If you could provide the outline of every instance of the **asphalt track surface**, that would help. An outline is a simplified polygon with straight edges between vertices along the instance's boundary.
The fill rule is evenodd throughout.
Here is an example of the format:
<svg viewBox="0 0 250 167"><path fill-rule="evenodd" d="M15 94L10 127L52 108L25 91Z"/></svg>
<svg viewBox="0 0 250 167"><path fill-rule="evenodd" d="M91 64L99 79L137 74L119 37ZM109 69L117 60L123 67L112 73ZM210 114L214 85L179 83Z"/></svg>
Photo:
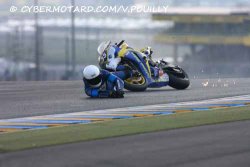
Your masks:
<svg viewBox="0 0 250 167"><path fill-rule="evenodd" d="M0 154L0 167L47 167L49 166L54 167L95 167L99 166L106 167L125 167L129 166L158 167L233 167L250 167L250 133L249 129L250 125L250 121L243 121L241 122L236 122L223 124L204 126L166 131L114 138L57 146L4 154Z"/></svg>
<svg viewBox="0 0 250 167"><path fill-rule="evenodd" d="M45 115L50 114L74 112L99 109L103 109L135 106L155 104L164 104L174 102L181 102L195 100L199 100L232 96L250 94L250 79L243 78L241 79L233 78L235 79L216 79L210 80L207 87L205 87L201 84L207 80L201 79L191 80L191 85L189 89L179 91L168 87L157 89L149 89L145 92L131 92L127 91L124 99L91 99L84 94L83 83L80 81L67 81L45 82L0 82L0 119L15 118L29 116Z"/></svg>
<svg viewBox="0 0 250 167"><path fill-rule="evenodd" d="M120 166L160 166L164 167L168 166L181 167L208 167L212 166L229 167L250 167L250 121L243 121L230 123L166 131L100 140L48 147L17 152L0 154L0 167L46 167L51 166L56 167L109 166L113 167ZM207 80L191 80L192 84L190 88L182 91L178 91L171 88L151 89L145 92L126 92L126 97L123 99L93 99L86 97L83 92L83 85L80 81L56 82L0 82L0 119L49 114L73 112L87 110L145 105L208 99L240 95L250 94L250 79L219 79L210 80L206 88L201 84Z"/></svg>

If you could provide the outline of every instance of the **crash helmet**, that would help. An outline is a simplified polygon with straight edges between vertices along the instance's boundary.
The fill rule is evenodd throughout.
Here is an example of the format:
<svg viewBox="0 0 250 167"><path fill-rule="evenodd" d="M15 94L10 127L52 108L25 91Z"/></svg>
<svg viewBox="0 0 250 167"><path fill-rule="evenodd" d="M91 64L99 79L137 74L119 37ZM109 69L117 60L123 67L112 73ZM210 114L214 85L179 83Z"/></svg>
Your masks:
<svg viewBox="0 0 250 167"><path fill-rule="evenodd" d="M99 87L101 85L102 81L101 75L100 71L98 67L94 65L89 65L85 67L83 71L83 77L86 82L92 87Z"/></svg>

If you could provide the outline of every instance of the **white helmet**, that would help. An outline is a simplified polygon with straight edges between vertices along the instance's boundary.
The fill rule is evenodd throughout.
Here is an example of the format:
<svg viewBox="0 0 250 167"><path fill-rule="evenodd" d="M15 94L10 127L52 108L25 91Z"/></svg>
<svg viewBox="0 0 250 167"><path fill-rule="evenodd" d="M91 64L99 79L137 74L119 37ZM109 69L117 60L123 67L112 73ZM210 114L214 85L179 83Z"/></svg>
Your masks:
<svg viewBox="0 0 250 167"><path fill-rule="evenodd" d="M86 82L93 87L99 87L101 85L102 81L99 68L97 66L93 65L89 65L85 67L83 71L83 76Z"/></svg>

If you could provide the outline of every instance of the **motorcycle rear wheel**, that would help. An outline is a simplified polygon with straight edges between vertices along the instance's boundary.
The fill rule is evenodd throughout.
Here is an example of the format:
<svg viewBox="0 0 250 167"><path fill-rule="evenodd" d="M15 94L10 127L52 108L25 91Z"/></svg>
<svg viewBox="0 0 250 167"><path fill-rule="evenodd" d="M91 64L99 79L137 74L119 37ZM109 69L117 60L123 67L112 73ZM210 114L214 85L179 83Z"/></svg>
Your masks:
<svg viewBox="0 0 250 167"><path fill-rule="evenodd" d="M125 89L132 91L137 91L137 92L141 91L145 91L147 88L147 83L145 78L143 78L145 77L141 75L140 77L134 77L128 78L128 79L124 81L124 85Z"/></svg>
<svg viewBox="0 0 250 167"><path fill-rule="evenodd" d="M132 69L137 70L140 74L140 76L136 77L132 77L125 80L124 81L124 85L125 89L132 91L141 92L141 91L145 91L147 89L148 85L146 78L140 73L138 67L136 67L133 63L129 62L126 62L126 64L130 66Z"/></svg>

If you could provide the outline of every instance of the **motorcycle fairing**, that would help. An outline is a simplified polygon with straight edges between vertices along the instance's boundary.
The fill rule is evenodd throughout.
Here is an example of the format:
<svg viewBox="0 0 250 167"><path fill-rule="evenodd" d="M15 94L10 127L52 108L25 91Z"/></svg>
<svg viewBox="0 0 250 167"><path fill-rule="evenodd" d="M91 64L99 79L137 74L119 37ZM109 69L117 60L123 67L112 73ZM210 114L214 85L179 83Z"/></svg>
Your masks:
<svg viewBox="0 0 250 167"><path fill-rule="evenodd" d="M162 76L158 76L160 77L156 79L148 85L148 87L155 88L166 86L169 84L169 77L165 72Z"/></svg>
<svg viewBox="0 0 250 167"><path fill-rule="evenodd" d="M145 65L144 61L140 60L140 57L135 54L133 54L132 52L128 54L126 54L124 58L134 63L139 67L140 71L147 81L149 83L153 82L152 81L150 74L148 71L148 69L146 69L146 63Z"/></svg>

